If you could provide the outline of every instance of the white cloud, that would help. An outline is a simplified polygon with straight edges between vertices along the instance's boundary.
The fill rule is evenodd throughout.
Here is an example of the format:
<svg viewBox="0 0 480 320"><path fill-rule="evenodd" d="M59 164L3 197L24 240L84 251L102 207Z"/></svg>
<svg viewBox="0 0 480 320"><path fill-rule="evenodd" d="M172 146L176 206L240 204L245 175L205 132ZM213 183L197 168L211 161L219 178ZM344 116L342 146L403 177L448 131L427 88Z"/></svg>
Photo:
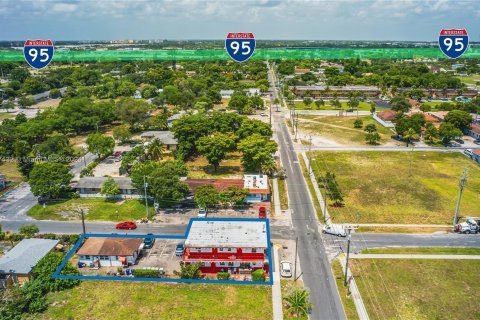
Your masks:
<svg viewBox="0 0 480 320"><path fill-rule="evenodd" d="M52 9L54 12L63 13L69 13L74 11L77 9L77 5L72 3L57 3L53 5Z"/></svg>

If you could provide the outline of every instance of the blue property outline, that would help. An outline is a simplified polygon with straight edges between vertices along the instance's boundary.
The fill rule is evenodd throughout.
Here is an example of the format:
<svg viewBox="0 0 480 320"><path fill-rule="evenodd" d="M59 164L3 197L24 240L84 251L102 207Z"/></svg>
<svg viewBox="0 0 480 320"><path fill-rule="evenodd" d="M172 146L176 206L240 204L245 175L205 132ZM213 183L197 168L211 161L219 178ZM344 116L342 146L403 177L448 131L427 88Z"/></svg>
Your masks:
<svg viewBox="0 0 480 320"><path fill-rule="evenodd" d="M270 239L270 232L269 219L251 218L191 218L185 233L184 236L168 235L160 235L148 234L144 235L140 234L92 234L90 233L82 234L71 250L69 252L54 273L52 277L54 279L96 280L132 281L158 282L181 283L203 283L226 284L266 285L273 285L273 280L272 251ZM129 277L107 276L85 276L63 275L60 274L66 264L76 251L85 238L92 237L126 238L140 238L177 239L186 239L190 231L193 221L226 221L230 222L234 221L245 222L265 222L266 227L269 268L269 281L259 282L261 281L248 281L226 280L196 279L155 278L141 278Z"/></svg>

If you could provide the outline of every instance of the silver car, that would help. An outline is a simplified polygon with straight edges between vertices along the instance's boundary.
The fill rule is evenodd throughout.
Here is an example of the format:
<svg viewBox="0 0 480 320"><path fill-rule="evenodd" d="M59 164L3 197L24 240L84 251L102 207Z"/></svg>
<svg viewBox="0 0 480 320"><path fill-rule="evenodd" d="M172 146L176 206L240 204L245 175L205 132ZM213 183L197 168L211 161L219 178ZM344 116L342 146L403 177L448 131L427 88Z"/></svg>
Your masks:
<svg viewBox="0 0 480 320"><path fill-rule="evenodd" d="M290 262L285 260L284 260L280 262L280 273L282 277L286 277L287 278L292 277L292 266Z"/></svg>

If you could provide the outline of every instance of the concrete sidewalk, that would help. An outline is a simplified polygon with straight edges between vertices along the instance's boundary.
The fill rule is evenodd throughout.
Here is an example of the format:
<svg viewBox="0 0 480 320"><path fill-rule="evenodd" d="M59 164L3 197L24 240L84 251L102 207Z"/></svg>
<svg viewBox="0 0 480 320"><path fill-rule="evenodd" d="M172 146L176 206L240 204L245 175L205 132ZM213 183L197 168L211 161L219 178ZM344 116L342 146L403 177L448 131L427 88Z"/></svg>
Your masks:
<svg viewBox="0 0 480 320"><path fill-rule="evenodd" d="M359 254L351 253L349 258L358 259L446 259L457 260L461 259L470 260L480 260L480 255L453 255L443 254L439 255L433 254Z"/></svg>
<svg viewBox="0 0 480 320"><path fill-rule="evenodd" d="M278 181L276 177L272 178L273 191L274 207L275 217L277 217L277 218L282 216L282 212L281 207L279 190L278 183Z"/></svg>
<svg viewBox="0 0 480 320"><path fill-rule="evenodd" d="M319 204L321 208L324 219L324 223L326 224L330 223L330 217L327 206L325 204L325 200L319 188L318 183L312 169L310 176L309 174L309 177L313 185L314 190ZM308 170L309 161L307 156L305 152L302 152L302 156L306 165ZM313 197L313 195L310 196Z"/></svg>
<svg viewBox="0 0 480 320"><path fill-rule="evenodd" d="M282 298L280 278L280 272L278 248L277 246L273 246L274 254L274 260L273 277L272 294L273 316L273 320L283 320Z"/></svg>
<svg viewBox="0 0 480 320"><path fill-rule="evenodd" d="M349 286L351 294L351 296L354 302L358 316L360 320L368 320L369 318L367 311L362 298L359 291L354 278L351 272L350 268L349 267L347 274L347 279L351 279L349 281ZM346 261L346 257L342 255L339 259L343 271L345 274Z"/></svg>

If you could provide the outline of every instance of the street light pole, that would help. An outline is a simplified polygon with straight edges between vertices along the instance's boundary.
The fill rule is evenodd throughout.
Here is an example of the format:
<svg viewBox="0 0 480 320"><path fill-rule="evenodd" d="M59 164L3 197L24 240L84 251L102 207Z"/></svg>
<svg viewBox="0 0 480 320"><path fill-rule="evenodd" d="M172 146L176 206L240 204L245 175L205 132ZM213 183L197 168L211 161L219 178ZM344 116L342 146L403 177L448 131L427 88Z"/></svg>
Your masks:
<svg viewBox="0 0 480 320"><path fill-rule="evenodd" d="M467 169L465 168L461 179L460 182L460 187L459 194L455 211L455 213L453 222L454 228L457 223L458 217L459 208L460 208L461 199L464 187L466 183L467 178L466 173L467 175Z"/></svg>
<svg viewBox="0 0 480 320"><path fill-rule="evenodd" d="M347 277L349 261L350 245L351 237L350 233L351 229L349 227L347 230L348 234L347 235L347 251L346 262L345 271L344 282L344 286L347 286Z"/></svg>
<svg viewBox="0 0 480 320"><path fill-rule="evenodd" d="M143 176L144 180L144 194L145 198L146 212L146 217L148 220L149 216L148 201L147 195L147 191L148 183L146 183L146 179L145 175Z"/></svg>
<svg viewBox="0 0 480 320"><path fill-rule="evenodd" d="M309 163L308 170L308 174L311 175L311 157L310 153L311 153L312 140L312 136L310 134L309 137L309 150L308 157Z"/></svg>

